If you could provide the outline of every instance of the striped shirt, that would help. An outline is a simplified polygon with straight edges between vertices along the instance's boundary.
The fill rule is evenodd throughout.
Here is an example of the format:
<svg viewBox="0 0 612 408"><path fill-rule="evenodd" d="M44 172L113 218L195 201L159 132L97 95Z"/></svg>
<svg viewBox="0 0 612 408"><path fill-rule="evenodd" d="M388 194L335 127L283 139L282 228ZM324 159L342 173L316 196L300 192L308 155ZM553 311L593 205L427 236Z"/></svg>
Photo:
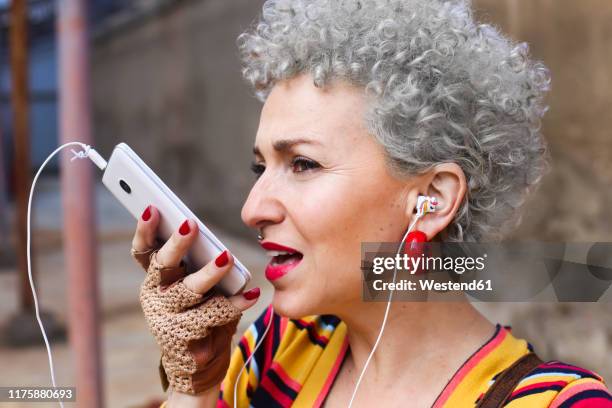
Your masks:
<svg viewBox="0 0 612 408"><path fill-rule="evenodd" d="M283 318L269 308L247 329L233 353L227 374L221 386L217 408L232 408L237 397L237 407L321 407L346 356L349 347L346 324L333 315L311 316L299 319ZM509 408L540 407L561 408L612 407L612 398L601 376L591 371L558 361L549 361L541 364L520 381L511 394L504 406ZM498 324L492 337L470 356L449 380L433 404L433 408L474 407L502 371L522 356L534 350L529 343L512 335L509 327ZM234 390L237 376L258 340L265 330L271 318L272 324L266 337L240 377L235 396Z"/></svg>

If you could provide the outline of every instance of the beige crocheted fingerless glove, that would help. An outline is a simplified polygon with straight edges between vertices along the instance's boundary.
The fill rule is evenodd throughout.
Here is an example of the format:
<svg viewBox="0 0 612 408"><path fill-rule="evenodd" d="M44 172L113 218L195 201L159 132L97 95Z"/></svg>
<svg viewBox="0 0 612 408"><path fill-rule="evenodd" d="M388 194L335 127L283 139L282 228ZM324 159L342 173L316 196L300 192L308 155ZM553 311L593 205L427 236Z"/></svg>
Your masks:
<svg viewBox="0 0 612 408"><path fill-rule="evenodd" d="M204 295L192 292L184 285L185 265L182 261L178 267L168 268L158 263L156 259L157 250L137 252L132 250L132 255L147 271L147 275L141 287L140 302L148 325L162 351L161 362L169 383L173 389L184 393L195 394L208 390L222 381L229 365L231 350L231 341L242 312L224 296L212 290ZM167 389L167 382L163 388Z"/></svg>

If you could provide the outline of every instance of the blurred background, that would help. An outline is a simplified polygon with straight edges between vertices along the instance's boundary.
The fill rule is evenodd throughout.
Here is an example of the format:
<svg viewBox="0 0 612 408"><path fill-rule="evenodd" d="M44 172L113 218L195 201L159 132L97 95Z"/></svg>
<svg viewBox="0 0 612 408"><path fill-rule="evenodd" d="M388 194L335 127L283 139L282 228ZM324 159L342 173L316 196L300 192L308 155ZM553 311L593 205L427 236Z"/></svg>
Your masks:
<svg viewBox="0 0 612 408"><path fill-rule="evenodd" d="M240 209L255 178L250 172L251 150L261 107L241 78L235 38L258 16L263 0L61 0L0 0L0 366L0 386L50 385L47 357L32 310L33 304L25 266L25 213L31 180L44 159L61 143L77 140L91 144L107 159L116 143L127 142L250 269L264 292L257 308L249 311L241 321L239 334L269 301L272 287L261 277L266 259L240 218ZM37 184L32 210L32 262L39 299L52 342L58 385L79 387L79 406L152 407L163 398L158 376L159 349L148 331L138 303L138 289L144 275L128 255L135 221L100 184L100 172L88 163L71 162L62 177L59 159L50 162ZM612 3L607 0L474 0L474 6L479 19L496 25L517 41L528 41L534 57L544 61L552 72L553 81L544 128L553 160L552 170L528 207L515 239L561 241L612 241L612 114ZM542 304L481 304L477 305L491 320L512 326L514 334L529 339L543 358L563 360L591 368L612 382L612 305L580 303Z"/></svg>

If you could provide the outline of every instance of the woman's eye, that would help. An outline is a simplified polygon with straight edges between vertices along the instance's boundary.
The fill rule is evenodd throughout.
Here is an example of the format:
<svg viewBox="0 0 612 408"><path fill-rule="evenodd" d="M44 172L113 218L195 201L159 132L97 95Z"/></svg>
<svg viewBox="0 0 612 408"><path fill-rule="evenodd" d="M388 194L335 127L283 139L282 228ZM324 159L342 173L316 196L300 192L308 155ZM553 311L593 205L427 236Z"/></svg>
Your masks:
<svg viewBox="0 0 612 408"><path fill-rule="evenodd" d="M262 175L265 170L265 166L262 164L253 162L251 165L251 169L252 171L256 176L256 178L258 178Z"/></svg>
<svg viewBox="0 0 612 408"><path fill-rule="evenodd" d="M297 157L292 160L291 164L293 172L300 173L306 171L315 169L321 167L318 163L312 160L302 157Z"/></svg>

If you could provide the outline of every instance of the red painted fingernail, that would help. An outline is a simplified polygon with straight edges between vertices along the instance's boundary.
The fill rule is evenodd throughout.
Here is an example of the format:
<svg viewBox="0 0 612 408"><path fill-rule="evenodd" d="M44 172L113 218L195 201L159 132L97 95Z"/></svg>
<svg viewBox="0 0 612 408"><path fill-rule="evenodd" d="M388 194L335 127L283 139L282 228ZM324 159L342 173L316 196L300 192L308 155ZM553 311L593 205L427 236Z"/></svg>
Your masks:
<svg viewBox="0 0 612 408"><path fill-rule="evenodd" d="M179 233L182 235L187 235L190 231L188 220L185 220L181 225L179 229Z"/></svg>
<svg viewBox="0 0 612 408"><path fill-rule="evenodd" d="M256 288L251 289L248 291L243 293L244 298L248 300L251 300L259 297L260 295L260 288L258 287L254 287Z"/></svg>
<svg viewBox="0 0 612 408"><path fill-rule="evenodd" d="M148 205L143 212L141 216L144 221L148 221L149 220L151 216L151 212L150 209L151 205Z"/></svg>
<svg viewBox="0 0 612 408"><path fill-rule="evenodd" d="M228 255L227 250L224 250L215 260L215 264L217 267L221 267L225 266L228 262L229 258Z"/></svg>

